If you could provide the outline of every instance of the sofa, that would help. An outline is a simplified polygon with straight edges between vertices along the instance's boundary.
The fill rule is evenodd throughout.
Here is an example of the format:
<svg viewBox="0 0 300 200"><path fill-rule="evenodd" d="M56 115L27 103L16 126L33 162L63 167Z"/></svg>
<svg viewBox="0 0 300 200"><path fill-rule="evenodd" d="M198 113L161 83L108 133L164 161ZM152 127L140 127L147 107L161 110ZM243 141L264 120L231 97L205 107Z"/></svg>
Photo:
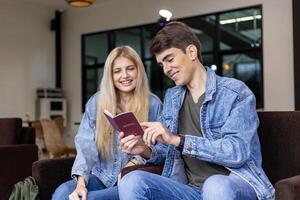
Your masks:
<svg viewBox="0 0 300 200"><path fill-rule="evenodd" d="M300 112L296 111L289 111L279 112L257 112L260 120L260 125L258 130L261 146L263 161L263 167L270 180L274 186L276 191L276 200L300 200L300 156L298 155L300 152ZM33 164L32 173L40 189L40 196L41 200L46 200L51 198L51 195L59 184L70 179L70 172L74 159L75 158L62 158L36 162ZM49 181L49 176L50 178L55 181Z"/></svg>
<svg viewBox="0 0 300 200"><path fill-rule="evenodd" d="M13 188L15 183L22 180L31 175L32 163L38 160L38 150L35 144L35 129L27 127L22 127L22 120L19 118L0 118L0 158L1 162L0 169L0 200L6 200L8 199Z"/></svg>

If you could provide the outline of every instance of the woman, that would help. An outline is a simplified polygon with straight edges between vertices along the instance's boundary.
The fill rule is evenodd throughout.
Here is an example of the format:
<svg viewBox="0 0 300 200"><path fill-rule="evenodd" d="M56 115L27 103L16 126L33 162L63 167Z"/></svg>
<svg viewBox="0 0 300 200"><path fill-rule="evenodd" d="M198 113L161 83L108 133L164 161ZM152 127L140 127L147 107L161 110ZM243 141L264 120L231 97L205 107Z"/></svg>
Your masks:
<svg viewBox="0 0 300 200"><path fill-rule="evenodd" d="M140 122L149 120L152 121L157 121L161 108L161 101L149 91L148 82L143 64L137 53L130 46L121 46L112 50L108 56L104 68L103 77L100 86L100 91L90 98L86 105L86 109L81 122L75 141L77 151L77 155L72 170L72 174L73 180L64 183L58 187L53 195L52 199L58 200L67 199L73 199L78 200L80 195L83 199L118 199L117 182L118 176L122 168L132 163L133 156L122 152L119 147L118 132L114 131L103 114L103 110L107 110L114 115L121 112L132 111ZM138 157L142 161L141 157Z"/></svg>

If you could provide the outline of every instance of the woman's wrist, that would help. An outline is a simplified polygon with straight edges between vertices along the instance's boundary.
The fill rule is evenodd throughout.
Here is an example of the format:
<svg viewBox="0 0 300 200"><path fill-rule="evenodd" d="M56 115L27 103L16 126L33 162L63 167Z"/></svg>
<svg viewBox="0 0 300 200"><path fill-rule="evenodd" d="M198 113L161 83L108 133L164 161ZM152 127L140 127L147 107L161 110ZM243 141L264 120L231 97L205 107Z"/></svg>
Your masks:
<svg viewBox="0 0 300 200"><path fill-rule="evenodd" d="M145 145L145 149L144 150L140 155L144 158L148 160L149 159L150 159L152 151L152 149L148 146Z"/></svg>
<svg viewBox="0 0 300 200"><path fill-rule="evenodd" d="M80 176L78 176L77 179L77 187L82 186L86 187L86 183L84 177Z"/></svg>

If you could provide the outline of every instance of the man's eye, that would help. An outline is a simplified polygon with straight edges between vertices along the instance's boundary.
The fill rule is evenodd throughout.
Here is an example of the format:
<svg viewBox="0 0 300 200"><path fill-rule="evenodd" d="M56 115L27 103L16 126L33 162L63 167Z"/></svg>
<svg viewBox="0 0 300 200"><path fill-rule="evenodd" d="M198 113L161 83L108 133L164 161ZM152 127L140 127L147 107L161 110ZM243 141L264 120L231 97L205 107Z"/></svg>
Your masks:
<svg viewBox="0 0 300 200"><path fill-rule="evenodd" d="M167 62L171 62L175 59L171 58L167 60L169 61Z"/></svg>

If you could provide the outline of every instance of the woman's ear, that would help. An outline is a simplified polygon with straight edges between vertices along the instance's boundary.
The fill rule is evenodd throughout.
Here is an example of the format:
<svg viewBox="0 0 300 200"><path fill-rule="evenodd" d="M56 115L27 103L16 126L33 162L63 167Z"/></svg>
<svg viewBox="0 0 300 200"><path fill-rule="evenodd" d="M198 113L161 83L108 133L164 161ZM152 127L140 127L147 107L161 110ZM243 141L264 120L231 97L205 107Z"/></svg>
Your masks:
<svg viewBox="0 0 300 200"><path fill-rule="evenodd" d="M187 46L186 51L187 55L192 59L190 60L194 60L192 61L196 60L197 56L197 49L195 45L191 44Z"/></svg>

